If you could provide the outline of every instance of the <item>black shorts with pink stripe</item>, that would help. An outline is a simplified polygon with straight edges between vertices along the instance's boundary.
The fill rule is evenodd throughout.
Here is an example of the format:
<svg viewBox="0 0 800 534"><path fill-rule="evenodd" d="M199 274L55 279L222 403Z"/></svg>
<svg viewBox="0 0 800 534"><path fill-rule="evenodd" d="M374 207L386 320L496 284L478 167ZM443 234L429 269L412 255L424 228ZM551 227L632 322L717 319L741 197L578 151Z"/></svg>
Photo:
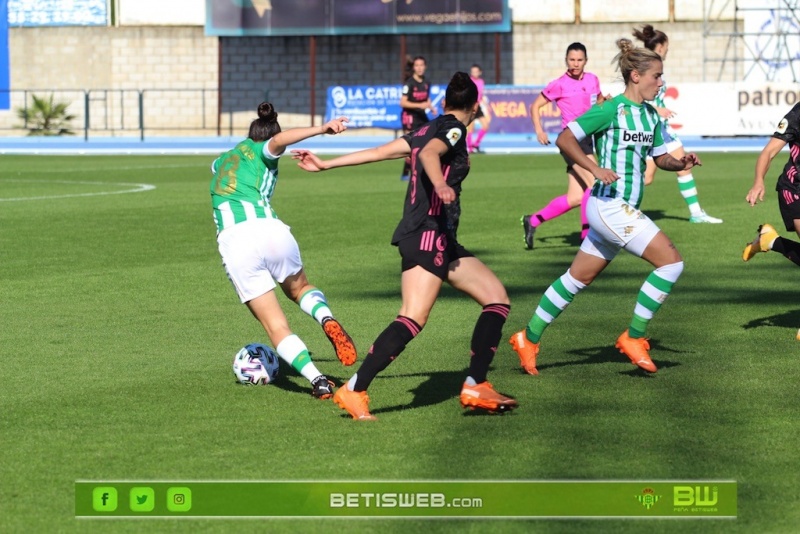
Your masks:
<svg viewBox="0 0 800 534"><path fill-rule="evenodd" d="M443 280L447 280L450 263L465 257L474 257L474 255L457 242L453 237L444 232L436 230L427 230L421 234L413 236L400 240L397 245L402 259L402 272L417 266L420 266Z"/></svg>
<svg viewBox="0 0 800 534"><path fill-rule="evenodd" d="M786 230L794 232L795 230L795 220L800 218L800 195L789 190L785 189L777 189L779 208Z"/></svg>

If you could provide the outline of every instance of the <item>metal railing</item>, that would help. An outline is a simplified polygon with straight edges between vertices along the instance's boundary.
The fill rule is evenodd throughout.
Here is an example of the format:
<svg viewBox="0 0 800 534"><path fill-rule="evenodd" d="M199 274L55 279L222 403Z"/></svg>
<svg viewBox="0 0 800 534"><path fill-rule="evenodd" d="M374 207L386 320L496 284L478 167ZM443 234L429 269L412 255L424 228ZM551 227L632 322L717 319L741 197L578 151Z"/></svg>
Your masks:
<svg viewBox="0 0 800 534"><path fill-rule="evenodd" d="M234 128L241 128L235 124L235 114L232 110L222 114L219 110L219 89L184 89L41 89L5 90L9 97L10 108L7 112L0 110L0 131L10 135L26 135L33 126L20 117L20 110L30 110L33 106L33 96L49 100L52 94L54 103L67 103L67 113L76 117L69 123L69 127L77 136L80 131L86 141L91 137L136 135L143 141L146 135L222 135L223 130L233 134Z"/></svg>

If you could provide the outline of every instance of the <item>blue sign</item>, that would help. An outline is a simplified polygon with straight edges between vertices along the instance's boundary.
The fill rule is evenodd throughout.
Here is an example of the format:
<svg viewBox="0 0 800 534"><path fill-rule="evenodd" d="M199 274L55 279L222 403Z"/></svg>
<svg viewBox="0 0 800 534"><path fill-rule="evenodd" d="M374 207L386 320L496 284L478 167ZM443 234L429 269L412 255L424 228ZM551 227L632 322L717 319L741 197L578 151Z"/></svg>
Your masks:
<svg viewBox="0 0 800 534"><path fill-rule="evenodd" d="M10 109L10 79L9 56L9 48L7 0L0 0L0 110L6 110Z"/></svg>
<svg viewBox="0 0 800 534"><path fill-rule="evenodd" d="M349 117L348 128L370 128L401 129L401 115L400 99L402 95L402 85L385 85L365 86L337 86L329 87L327 91L327 101L325 118L326 122L341 116ZM437 85L430 85L430 98L433 105L440 109L441 101L445 93L445 87Z"/></svg>
<svg viewBox="0 0 800 534"><path fill-rule="evenodd" d="M107 25L107 0L8 0L8 13L7 22L11 27L24 26L103 26Z"/></svg>

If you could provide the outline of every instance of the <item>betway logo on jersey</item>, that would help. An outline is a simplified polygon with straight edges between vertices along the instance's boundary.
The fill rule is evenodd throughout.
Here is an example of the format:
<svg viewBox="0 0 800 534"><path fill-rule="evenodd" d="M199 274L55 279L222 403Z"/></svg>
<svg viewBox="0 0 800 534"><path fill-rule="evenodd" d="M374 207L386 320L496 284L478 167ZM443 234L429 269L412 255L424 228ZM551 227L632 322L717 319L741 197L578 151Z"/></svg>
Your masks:
<svg viewBox="0 0 800 534"><path fill-rule="evenodd" d="M624 130L623 132L622 141L629 144L643 144L652 145L654 138L654 134L651 132L634 131Z"/></svg>

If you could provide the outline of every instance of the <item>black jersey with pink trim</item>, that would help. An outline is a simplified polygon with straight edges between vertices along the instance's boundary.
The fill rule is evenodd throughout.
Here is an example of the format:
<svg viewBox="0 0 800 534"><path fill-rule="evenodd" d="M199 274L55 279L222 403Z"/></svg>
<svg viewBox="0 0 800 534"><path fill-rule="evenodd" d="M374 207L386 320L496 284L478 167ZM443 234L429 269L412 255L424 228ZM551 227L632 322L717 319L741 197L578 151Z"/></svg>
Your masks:
<svg viewBox="0 0 800 534"><path fill-rule="evenodd" d="M789 144L790 150L789 158L781 174L778 179L776 186L776 191L787 190L800 195L800 103L797 103L781 120L772 136Z"/></svg>
<svg viewBox="0 0 800 534"><path fill-rule="evenodd" d="M406 96L409 102L416 103L421 103L429 100L429 89L430 85L424 78L419 83L413 76L407 79L402 89L402 94ZM428 118L424 109L409 109L403 108L401 114L402 126L404 130L409 131L415 129L428 122Z"/></svg>
<svg viewBox="0 0 800 534"><path fill-rule="evenodd" d="M396 245L402 239L416 235L428 230L436 230L449 233L454 241L460 213L460 200L461 184L469 172L469 158L466 145L466 127L451 114L437 117L424 126L403 136L411 148L411 173L404 206L403 216L392 237L392 244ZM437 194L418 157L421 150L431 139L440 139L448 147L448 151L441 157L441 166L446 182L456 192L456 200L446 207Z"/></svg>

